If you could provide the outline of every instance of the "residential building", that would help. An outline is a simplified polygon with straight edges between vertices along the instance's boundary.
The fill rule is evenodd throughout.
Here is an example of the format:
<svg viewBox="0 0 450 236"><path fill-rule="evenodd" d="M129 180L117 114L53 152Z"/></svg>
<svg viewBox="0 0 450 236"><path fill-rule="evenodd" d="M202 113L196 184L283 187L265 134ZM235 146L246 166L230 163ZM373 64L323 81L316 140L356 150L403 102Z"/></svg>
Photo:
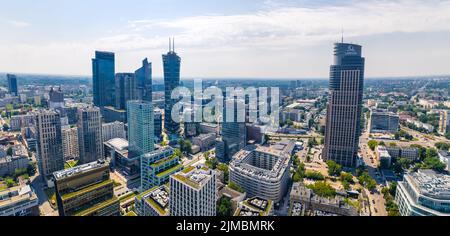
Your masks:
<svg viewBox="0 0 450 236"><path fill-rule="evenodd" d="M37 161L39 172L41 176L47 179L56 171L64 169L64 158L63 153L61 124L60 115L56 111L46 110L42 110L37 113L36 117L37 143Z"/></svg>
<svg viewBox="0 0 450 236"><path fill-rule="evenodd" d="M174 50L174 45L169 45L169 53L162 55L163 63L164 77L165 97L164 128L166 132L169 137L170 143L176 143L180 134L180 124L172 119L172 107L179 101L171 98L172 91L180 85L180 73L181 59Z"/></svg>
<svg viewBox="0 0 450 236"><path fill-rule="evenodd" d="M287 191L290 175L289 171L291 164L291 155L296 143L292 141L281 143L273 146L250 145L235 154L229 166L229 178L230 182L233 182L244 189L248 197L260 197L274 201L276 203L280 201Z"/></svg>
<svg viewBox="0 0 450 236"><path fill-rule="evenodd" d="M154 150L154 129L153 108L152 103L147 101L139 101L128 101L127 104L128 129L129 151L129 155L133 156L137 156L145 154L150 152Z"/></svg>
<svg viewBox="0 0 450 236"><path fill-rule="evenodd" d="M334 47L334 63L331 67L330 73L329 94L327 113L327 118L325 132L325 141L322 156L325 161L330 160L347 167L352 167L356 166L359 144L359 138L361 131L361 119L364 81L364 70L365 58L362 57L362 48L360 45L341 43L336 43Z"/></svg>
<svg viewBox="0 0 450 236"><path fill-rule="evenodd" d="M167 185L163 185L161 186L156 186L136 196L135 201L135 211L138 216L169 216L169 204L170 200L169 195L169 189Z"/></svg>
<svg viewBox="0 0 450 236"><path fill-rule="evenodd" d="M62 137L63 151L64 159L65 161L73 159L79 160L79 154L78 135L78 131L77 127L64 127L66 128L62 128Z"/></svg>
<svg viewBox="0 0 450 236"><path fill-rule="evenodd" d="M273 202L270 200L263 199L258 197L253 197L255 198L246 199L246 200L239 203L239 205L234 214L234 216L247 216L252 217L269 216L273 215Z"/></svg>
<svg viewBox="0 0 450 236"><path fill-rule="evenodd" d="M439 130L438 131L439 134L444 135L450 132L450 111L448 110L444 110L440 112Z"/></svg>
<svg viewBox="0 0 450 236"><path fill-rule="evenodd" d="M78 132L79 158L81 164L90 163L102 158L104 156L103 151L102 123L102 119L100 109L97 107L87 107L78 109L78 122L77 126Z"/></svg>
<svg viewBox="0 0 450 236"><path fill-rule="evenodd" d="M64 99L64 95L60 86L56 91L52 86L51 89L49 92L49 108L52 109L62 108L65 106Z"/></svg>
<svg viewBox="0 0 450 236"><path fill-rule="evenodd" d="M171 216L216 216L216 196L217 194L215 172L204 166L197 166L195 167L189 167L186 169L170 176L170 203L169 207Z"/></svg>
<svg viewBox="0 0 450 236"><path fill-rule="evenodd" d="M116 138L126 139L127 138L126 136L125 125L123 122L115 121L114 122L108 123L103 123L102 126L102 138L103 142Z"/></svg>
<svg viewBox="0 0 450 236"><path fill-rule="evenodd" d="M308 188L302 183L297 182L293 184L292 189L290 193L290 209L289 211L291 216L358 216L358 210L354 206L347 204L344 198L339 196L332 198L321 197L315 194L312 190Z"/></svg>
<svg viewBox="0 0 450 236"><path fill-rule="evenodd" d="M21 145L7 146L1 146L0 144L0 177L5 176L13 176L15 172L16 169L20 169L27 168L30 161L28 155L28 153L25 147ZM8 149L10 149L12 153L8 156Z"/></svg>
<svg viewBox="0 0 450 236"><path fill-rule="evenodd" d="M168 146L169 147L159 147L155 150L151 152L141 155L141 190L145 191L154 187L159 186L165 183L169 180L169 176L181 170L184 166L180 162L180 157L174 154L174 149Z"/></svg>
<svg viewBox="0 0 450 236"><path fill-rule="evenodd" d="M399 211L402 216L450 216L450 175L438 174L431 170L420 170L416 173L409 173L404 175L404 180L399 182L398 183L395 201L398 205Z"/></svg>
<svg viewBox="0 0 450 236"><path fill-rule="evenodd" d="M118 198L113 193L114 184L110 177L109 164L101 159L94 162L85 164L72 168L60 171L54 173L56 199L58 207L59 216L116 216L120 215L120 207Z"/></svg>
<svg viewBox="0 0 450 236"><path fill-rule="evenodd" d="M39 200L30 185L24 185L0 190L0 216L39 216Z"/></svg>
<svg viewBox="0 0 450 236"><path fill-rule="evenodd" d="M22 129L20 128L27 127L36 126L36 115L34 114L27 114L25 115L20 115L12 116L10 120L10 130L13 131L18 131Z"/></svg>
<svg viewBox="0 0 450 236"><path fill-rule="evenodd" d="M92 61L93 79L93 93L94 105L98 107L113 106L115 105L115 56L113 52L107 52L95 51L95 57Z"/></svg>
<svg viewBox="0 0 450 236"><path fill-rule="evenodd" d="M393 146L387 146L386 149L391 157L395 160L397 160L400 158L405 158L413 162L417 161L419 158L419 152L418 148L409 147Z"/></svg>

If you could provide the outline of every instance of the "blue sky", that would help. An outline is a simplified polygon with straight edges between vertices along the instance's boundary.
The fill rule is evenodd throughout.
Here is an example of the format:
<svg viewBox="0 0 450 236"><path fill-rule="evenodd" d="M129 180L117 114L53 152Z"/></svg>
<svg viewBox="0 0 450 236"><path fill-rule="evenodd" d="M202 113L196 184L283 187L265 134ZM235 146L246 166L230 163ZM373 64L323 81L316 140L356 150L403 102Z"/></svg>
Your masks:
<svg viewBox="0 0 450 236"><path fill-rule="evenodd" d="M91 75L90 60L96 50L107 50L116 52L116 67L118 72L134 71L145 56L153 62L155 78L162 76L161 54L167 51L168 36L176 37L176 48L182 59L182 76L203 78L211 77L324 78L328 76L329 65L332 61L332 44L339 39L343 28L346 41L362 44L367 63L367 76L397 76L450 74L450 2L435 0L424 1L414 0L370 0L364 1L298 0L132 0L94 0L86 1L66 0L12 1L0 0L0 71L8 72Z"/></svg>

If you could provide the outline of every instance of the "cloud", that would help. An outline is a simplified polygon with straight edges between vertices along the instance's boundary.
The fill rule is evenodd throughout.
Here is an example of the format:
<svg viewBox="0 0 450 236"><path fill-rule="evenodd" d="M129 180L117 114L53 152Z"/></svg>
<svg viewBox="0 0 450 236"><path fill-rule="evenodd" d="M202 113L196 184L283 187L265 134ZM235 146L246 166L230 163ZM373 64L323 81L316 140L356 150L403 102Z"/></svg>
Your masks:
<svg viewBox="0 0 450 236"><path fill-rule="evenodd" d="M143 48L154 48L166 45L168 36L175 36L181 47L216 47L233 49L259 47L267 50L311 45L326 41L339 39L343 28L347 38L398 32L412 33L419 32L445 31L450 30L450 1L433 1L402 0L400 1L369 1L340 5L326 5L319 7L292 6L287 7L282 4L274 4L272 0L268 5L272 8L259 11L252 14L224 15L208 15L169 19L150 20L146 19L130 21L121 35L102 38L97 42L101 45L107 45L125 50L133 50ZM166 32L166 35L154 35L154 32Z"/></svg>
<svg viewBox="0 0 450 236"><path fill-rule="evenodd" d="M6 23L11 26L17 28L25 28L31 26L31 24L27 22L23 21L11 20L7 20Z"/></svg>

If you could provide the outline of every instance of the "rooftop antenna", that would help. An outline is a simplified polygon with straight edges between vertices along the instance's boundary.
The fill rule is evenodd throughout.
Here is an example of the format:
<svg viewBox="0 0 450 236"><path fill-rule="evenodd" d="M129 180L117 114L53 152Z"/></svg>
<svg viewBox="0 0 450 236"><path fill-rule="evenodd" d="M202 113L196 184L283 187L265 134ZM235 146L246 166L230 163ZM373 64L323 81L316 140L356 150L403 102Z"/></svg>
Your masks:
<svg viewBox="0 0 450 236"><path fill-rule="evenodd" d="M169 52L171 52L171 38L169 36Z"/></svg>

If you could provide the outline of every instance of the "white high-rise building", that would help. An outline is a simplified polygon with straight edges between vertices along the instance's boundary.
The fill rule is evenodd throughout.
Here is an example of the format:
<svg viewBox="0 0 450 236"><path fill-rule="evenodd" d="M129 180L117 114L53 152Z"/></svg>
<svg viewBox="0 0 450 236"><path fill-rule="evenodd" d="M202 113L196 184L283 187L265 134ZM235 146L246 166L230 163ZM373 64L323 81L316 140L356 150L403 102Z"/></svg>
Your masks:
<svg viewBox="0 0 450 236"><path fill-rule="evenodd" d="M117 121L110 123L106 123L102 124L102 130L103 142L106 142L112 139L118 138L125 139L126 139L125 124L122 122Z"/></svg>
<svg viewBox="0 0 450 236"><path fill-rule="evenodd" d="M216 216L216 189L215 172L204 166L191 167L191 166L182 171L170 176L170 216Z"/></svg>
<svg viewBox="0 0 450 236"><path fill-rule="evenodd" d="M79 157L78 135L78 129L75 127L69 128L71 127L67 127L62 129L62 138L63 150L64 158L66 161L72 159L78 159Z"/></svg>

